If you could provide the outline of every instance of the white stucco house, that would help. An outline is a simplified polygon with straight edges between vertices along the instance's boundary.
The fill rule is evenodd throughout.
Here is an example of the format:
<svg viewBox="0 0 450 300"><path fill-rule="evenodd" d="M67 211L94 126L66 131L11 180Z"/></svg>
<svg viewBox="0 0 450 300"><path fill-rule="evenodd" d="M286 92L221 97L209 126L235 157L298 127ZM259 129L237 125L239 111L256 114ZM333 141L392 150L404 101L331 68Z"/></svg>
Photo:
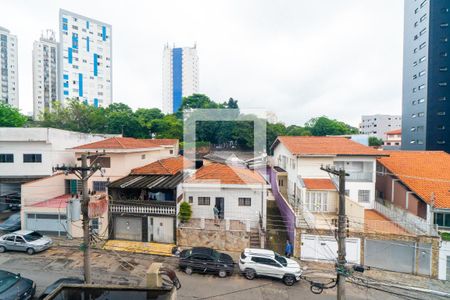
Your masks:
<svg viewBox="0 0 450 300"><path fill-rule="evenodd" d="M226 220L238 221L253 228L258 228L261 221L264 229L266 225L266 210L267 192L268 184L265 180L258 172L242 167L236 167L218 163L214 163L204 166L199 169L189 178L184 182L182 186L184 193L183 201L188 202L192 208L192 219L199 219L214 220L214 206L219 210L219 219Z"/></svg>

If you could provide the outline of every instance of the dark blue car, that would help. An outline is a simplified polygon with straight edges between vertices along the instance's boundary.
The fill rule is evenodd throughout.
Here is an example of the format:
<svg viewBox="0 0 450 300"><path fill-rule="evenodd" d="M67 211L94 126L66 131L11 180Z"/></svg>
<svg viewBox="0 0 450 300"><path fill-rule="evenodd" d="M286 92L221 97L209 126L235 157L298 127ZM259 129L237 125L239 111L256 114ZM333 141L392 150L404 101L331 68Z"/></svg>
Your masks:
<svg viewBox="0 0 450 300"><path fill-rule="evenodd" d="M20 274L16 274L6 271L0 270L0 299L12 299L25 300L32 299L35 293L36 287L35 283L31 280L26 278L21 277Z"/></svg>

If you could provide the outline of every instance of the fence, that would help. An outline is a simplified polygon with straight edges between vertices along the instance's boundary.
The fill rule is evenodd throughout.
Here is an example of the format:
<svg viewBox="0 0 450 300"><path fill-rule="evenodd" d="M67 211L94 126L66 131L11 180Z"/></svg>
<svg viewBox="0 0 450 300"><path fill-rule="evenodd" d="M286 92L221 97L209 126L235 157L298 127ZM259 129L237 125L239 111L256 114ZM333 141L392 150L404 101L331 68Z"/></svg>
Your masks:
<svg viewBox="0 0 450 300"><path fill-rule="evenodd" d="M141 206L123 205L119 205L114 204L110 205L110 211L114 213L130 213L145 214L168 215L172 216L175 215L175 207L173 206Z"/></svg>
<svg viewBox="0 0 450 300"><path fill-rule="evenodd" d="M393 206L389 207L384 205L377 200L374 207L376 211L377 211L390 219L394 222L401 224L401 226L410 231L417 234L427 234L435 236L439 235L438 234L436 228L425 220L419 217L415 216L404 210L397 208Z"/></svg>

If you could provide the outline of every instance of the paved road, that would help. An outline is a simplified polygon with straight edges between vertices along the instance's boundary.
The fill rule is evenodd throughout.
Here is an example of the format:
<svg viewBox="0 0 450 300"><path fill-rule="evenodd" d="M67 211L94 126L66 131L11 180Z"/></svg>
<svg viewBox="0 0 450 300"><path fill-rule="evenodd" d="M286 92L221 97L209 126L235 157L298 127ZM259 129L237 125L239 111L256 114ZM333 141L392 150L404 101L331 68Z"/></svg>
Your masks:
<svg viewBox="0 0 450 300"><path fill-rule="evenodd" d="M244 300L259 299L336 299L336 289L325 290L322 295L315 295L310 292L308 282L301 281L292 287L287 287L279 281L268 279L257 279L250 281L238 275L223 279L210 275L193 274L189 276L181 272L177 272L183 287L178 292L178 299L240 299ZM66 247L55 247L44 252L32 256L22 253L7 252L0 256L0 269L18 273L35 281L37 285L37 296L41 293L46 287L60 277L75 276L82 277L82 254L78 249ZM175 268L177 262L175 258L160 257L140 254L118 253L96 250L92 254L93 270L93 280L97 283L106 283L140 285L145 284L145 272L152 262L163 262ZM398 298L382 292L363 289L348 285L348 299L381 299L385 300Z"/></svg>

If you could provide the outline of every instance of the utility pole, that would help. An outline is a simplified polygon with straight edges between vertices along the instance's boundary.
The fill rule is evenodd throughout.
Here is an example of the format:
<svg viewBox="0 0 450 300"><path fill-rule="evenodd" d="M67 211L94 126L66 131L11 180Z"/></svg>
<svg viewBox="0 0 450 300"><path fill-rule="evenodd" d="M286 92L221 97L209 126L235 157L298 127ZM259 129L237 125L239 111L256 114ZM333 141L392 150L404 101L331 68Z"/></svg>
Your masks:
<svg viewBox="0 0 450 300"><path fill-rule="evenodd" d="M70 174L74 174L81 180L82 184L82 195L81 212L83 217L82 221L83 233L83 244L82 244L84 263L84 277L85 283L89 284L92 283L91 276L90 253L90 230L89 225L90 221L89 216L89 206L90 196L88 190L88 179L97 171L101 169L101 166L96 162L97 158L101 157L105 153L101 154L89 155L89 153L85 154L82 154L78 160L81 160L81 167L73 166L64 166L60 167L58 166L54 168L53 167L54 171L64 171L66 175L70 173ZM92 161L88 166L88 157Z"/></svg>
<svg viewBox="0 0 450 300"><path fill-rule="evenodd" d="M345 285L345 277L344 275L346 272L346 218L347 220L345 209L345 177L348 176L344 169L337 170L328 166L324 168L323 165L320 169L330 174L338 176L339 180L339 197L338 220L338 258L336 267L337 275L337 300L346 300Z"/></svg>

